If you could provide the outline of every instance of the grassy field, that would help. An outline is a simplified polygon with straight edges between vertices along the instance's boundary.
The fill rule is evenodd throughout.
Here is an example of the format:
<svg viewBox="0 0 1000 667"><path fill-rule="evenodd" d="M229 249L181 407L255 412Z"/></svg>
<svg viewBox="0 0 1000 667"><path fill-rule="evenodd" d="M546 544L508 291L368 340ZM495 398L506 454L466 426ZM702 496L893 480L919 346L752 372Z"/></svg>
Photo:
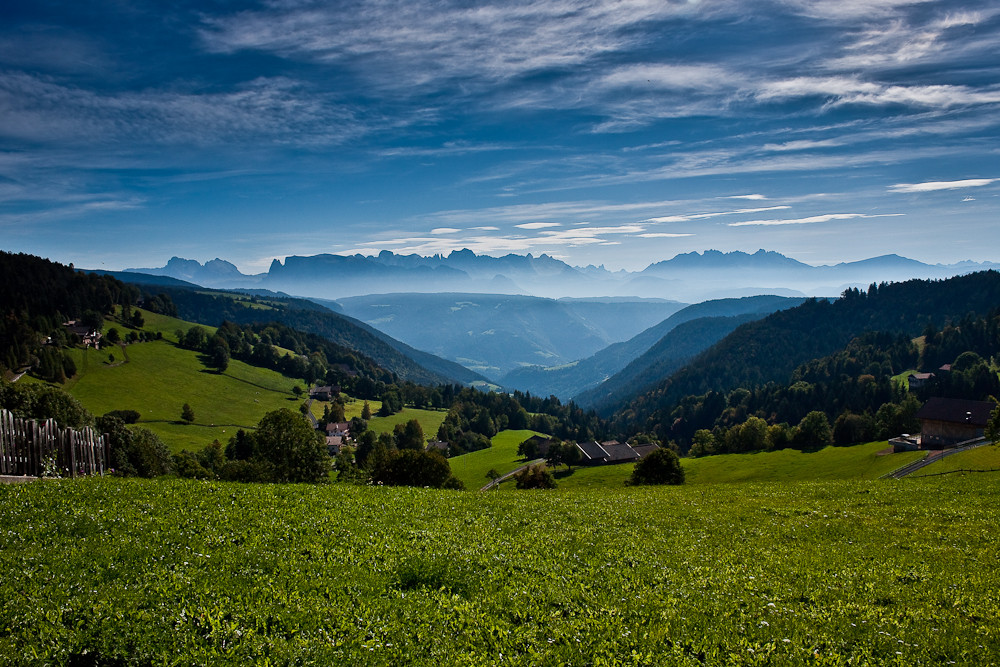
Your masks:
<svg viewBox="0 0 1000 667"><path fill-rule="evenodd" d="M816 452L802 452L790 449L781 451L723 455L681 460L687 483L695 485L740 482L768 482L830 480L874 479L922 456L922 451L885 455L878 455L888 444L884 441L848 447L828 447ZM634 464L623 464L610 466L576 467L570 472L564 465L553 470L559 489L591 489L620 486L630 477Z"/></svg>
<svg viewBox="0 0 1000 667"><path fill-rule="evenodd" d="M489 482L486 473L493 468L502 475L514 470L525 463L517 456L517 448L520 443L538 433L528 430L505 430L491 438L492 445L490 448L466 454L449 459L453 475L463 482L467 490L474 490L480 488Z"/></svg>
<svg viewBox="0 0 1000 667"><path fill-rule="evenodd" d="M401 411L387 417L373 417L368 423L369 428L377 433L387 432L391 434L395 425L405 423L414 418L420 423L426 440L436 440L438 429L447 415L447 410L427 410L411 408L405 408ZM381 405L379 401L369 401L373 415ZM354 406L359 415L363 405L363 401L356 401Z"/></svg>
<svg viewBox="0 0 1000 667"><path fill-rule="evenodd" d="M49 481L0 488L0 665L492 665L693 665L996 664L1000 655L999 542L994 538L1000 504L1000 475L890 482L857 481L604 489L599 491L470 493L379 487L243 485L172 480L106 479Z"/></svg>
<svg viewBox="0 0 1000 667"><path fill-rule="evenodd" d="M206 368L197 353L182 349L170 342L163 340L127 346L130 362L118 365L108 364L106 350L73 350L79 374L66 388L87 409L98 416L115 409L135 409L142 415L140 423L159 435L173 452L182 449L198 449L218 438L223 444L240 428L253 428L266 412L283 407L297 409L300 403L290 391L293 386L301 383L270 370L258 368L233 360L223 375ZM181 406L189 403L195 411L195 423L188 425L180 423ZM118 358L122 356L119 348L113 348Z"/></svg>
<svg viewBox="0 0 1000 667"><path fill-rule="evenodd" d="M963 470L1000 470L1000 446L994 445L987 445L948 456L914 473L913 477L937 475Z"/></svg>

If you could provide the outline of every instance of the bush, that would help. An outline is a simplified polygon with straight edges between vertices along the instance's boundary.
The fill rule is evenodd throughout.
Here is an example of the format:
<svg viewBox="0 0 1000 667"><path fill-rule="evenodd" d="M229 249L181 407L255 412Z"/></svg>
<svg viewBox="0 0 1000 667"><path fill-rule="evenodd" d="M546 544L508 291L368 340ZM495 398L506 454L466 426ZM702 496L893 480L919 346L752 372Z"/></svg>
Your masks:
<svg viewBox="0 0 1000 667"><path fill-rule="evenodd" d="M409 486L456 489L464 488L463 483L453 477L447 460L439 452L408 449L402 450L389 450L379 462L372 474L372 481L393 486Z"/></svg>
<svg viewBox="0 0 1000 667"><path fill-rule="evenodd" d="M555 479L544 464L529 466L517 473L514 477L517 489L554 489L556 485Z"/></svg>
<svg viewBox="0 0 1000 667"><path fill-rule="evenodd" d="M219 478L224 481L229 481L249 483L261 483L274 481L274 468L264 461L256 459L254 460L228 460L219 472Z"/></svg>
<svg viewBox="0 0 1000 667"><path fill-rule="evenodd" d="M111 466L118 474L127 476L154 477L169 473L172 468L172 458L170 452L158 436L147 429L140 427L129 429L122 420L112 416L105 416L97 419L97 429L109 436L111 453Z"/></svg>
<svg viewBox="0 0 1000 667"><path fill-rule="evenodd" d="M127 410L115 410L105 413L104 417L115 417L121 420L126 424L136 424L142 415L136 410L125 409Z"/></svg>
<svg viewBox="0 0 1000 667"><path fill-rule="evenodd" d="M677 454L668 448L662 447L655 450L635 464L632 475L627 483L631 485L658 485L663 484L678 485L684 483L685 475Z"/></svg>

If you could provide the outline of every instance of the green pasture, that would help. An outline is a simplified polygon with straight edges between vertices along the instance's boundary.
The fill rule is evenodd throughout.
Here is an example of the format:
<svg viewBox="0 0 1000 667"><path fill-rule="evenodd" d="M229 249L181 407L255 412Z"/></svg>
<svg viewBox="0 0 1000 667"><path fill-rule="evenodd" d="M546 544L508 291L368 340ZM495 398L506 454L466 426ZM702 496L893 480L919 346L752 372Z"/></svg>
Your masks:
<svg viewBox="0 0 1000 667"><path fill-rule="evenodd" d="M994 538L1000 504L1000 476L987 474L886 482L868 480L607 488L593 491L466 493L411 488L232 484L174 480L103 479L47 481L0 488L0 665L602 665L989 665L1000 657L999 542Z"/></svg>
<svg viewBox="0 0 1000 667"><path fill-rule="evenodd" d="M923 452L910 452L895 454L881 454L887 447L887 443L882 441L847 447L828 447L816 452L805 452L789 449L771 452L759 452L744 454L731 454L681 459L687 484L692 485L745 482L771 482L833 480L875 479L923 456ZM560 489L593 489L620 486L631 476L634 463L602 466L576 466L571 470L562 465L552 470ZM513 482L505 482L503 488L513 488Z"/></svg>
<svg viewBox="0 0 1000 667"><path fill-rule="evenodd" d="M403 424L415 418L420 424L426 440L435 440L438 430L447 415L447 410L430 410L411 408L404 408L401 412L385 417L374 417L368 421L368 428L378 433L386 432L391 433L397 424ZM374 415L382 404L376 401L368 401ZM355 401L353 405L359 416L363 405L363 401Z"/></svg>
<svg viewBox="0 0 1000 667"><path fill-rule="evenodd" d="M502 475L521 467L525 463L517 454L518 445L533 435L544 435L534 431L526 430L505 430L492 437L490 448L469 453L448 459L453 475L465 484L466 489L473 490L481 488L490 481L485 474L493 468Z"/></svg>
<svg viewBox="0 0 1000 667"><path fill-rule="evenodd" d="M253 428L266 412L283 407L297 409L300 403L291 392L293 385L301 383L270 370L253 367L235 360L231 361L225 373L219 374L203 365L198 353L180 348L167 340L127 345L129 363L111 364L107 360L109 351L121 362L124 355L119 347L99 350L71 350L79 373L65 388L96 416L117 409L131 409L141 412L140 424L158 434L172 451L200 448L216 439L224 443L240 428ZM195 412L194 424L180 423L181 409L184 403L190 404Z"/></svg>
<svg viewBox="0 0 1000 667"><path fill-rule="evenodd" d="M217 327L204 325L199 325L180 319L140 309L145 323L142 329L148 332L161 332L164 338L177 343L176 331L186 331L195 326L201 326L210 336L216 332ZM117 327L123 338L129 329L113 321L106 321L104 328L105 334L110 327Z"/></svg>
<svg viewBox="0 0 1000 667"><path fill-rule="evenodd" d="M695 459L682 459L687 481L693 484L708 484L724 482L767 481L781 482L786 481L875 479L921 457L922 452L907 452L895 454L881 454L889 444L885 441L845 447L828 447L816 452L803 452L791 449L777 451L704 457Z"/></svg>
<svg viewBox="0 0 1000 667"><path fill-rule="evenodd" d="M929 476L958 471L967 471L1000 470L1000 445L986 445L970 450L950 455L923 468L914 473L911 477Z"/></svg>

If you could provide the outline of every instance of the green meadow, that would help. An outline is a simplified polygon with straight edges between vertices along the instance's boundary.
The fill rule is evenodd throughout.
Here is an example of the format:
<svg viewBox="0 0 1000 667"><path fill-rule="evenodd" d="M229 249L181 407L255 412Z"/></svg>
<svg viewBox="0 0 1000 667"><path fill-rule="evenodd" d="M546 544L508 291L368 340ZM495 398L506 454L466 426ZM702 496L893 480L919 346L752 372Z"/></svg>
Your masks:
<svg viewBox="0 0 1000 667"><path fill-rule="evenodd" d="M270 370L253 367L235 360L231 361L225 373L220 374L205 367L197 353L182 349L166 340L127 345L129 363L111 364L107 361L108 350L73 350L79 374L67 386L67 390L96 416L117 409L133 409L141 414L140 424L158 434L172 451L199 449L217 439L224 443L240 428L253 428L267 411L285 407L296 409L301 402L290 392L293 386L301 383ZM185 424L179 420L184 403L191 405L195 414L194 424ZM109 349L121 361L122 355L120 348Z"/></svg>
<svg viewBox="0 0 1000 667"><path fill-rule="evenodd" d="M1000 475L987 475L909 480L754 483L586 490L476 493L385 487L266 485L104 478L36 482L0 488L0 665L885 665L995 665L1000 654L999 542L994 539L1000 504Z"/></svg>
<svg viewBox="0 0 1000 667"><path fill-rule="evenodd" d="M952 473L962 471L1000 471L1000 445L993 444L980 447L948 456L914 473L914 477Z"/></svg>
<svg viewBox="0 0 1000 667"><path fill-rule="evenodd" d="M473 452L449 459L453 475L464 483L467 490L480 489L490 481L486 473L492 469L503 475L520 467L525 463L517 454L518 445L533 435L543 435L529 430L505 430L492 437L490 448Z"/></svg>
<svg viewBox="0 0 1000 667"><path fill-rule="evenodd" d="M447 410L431 410L411 408L405 408L399 412L385 417L374 417L368 421L369 428L377 433L392 433L395 426L416 419L420 424L426 440L435 440L440 426L447 415ZM368 401L374 415L381 403L377 401ZM355 401L354 405L359 415L363 405L363 401Z"/></svg>

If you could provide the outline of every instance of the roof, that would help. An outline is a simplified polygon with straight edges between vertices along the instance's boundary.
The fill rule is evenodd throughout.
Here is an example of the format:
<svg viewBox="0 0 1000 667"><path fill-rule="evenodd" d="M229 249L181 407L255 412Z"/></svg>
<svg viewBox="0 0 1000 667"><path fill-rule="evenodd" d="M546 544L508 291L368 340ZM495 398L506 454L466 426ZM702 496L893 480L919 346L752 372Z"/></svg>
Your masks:
<svg viewBox="0 0 1000 667"><path fill-rule="evenodd" d="M940 421L961 424L968 424L984 428L988 423L995 404L988 401L978 401L935 397L929 399L917 413L916 417L921 420Z"/></svg>
<svg viewBox="0 0 1000 667"><path fill-rule="evenodd" d="M426 449L430 450L434 450L447 451L450 446L450 443L446 441L435 440L428 442Z"/></svg>
<svg viewBox="0 0 1000 667"><path fill-rule="evenodd" d="M644 458L657 449L659 449L658 445L651 443L649 444L637 445L633 445L632 448L640 458Z"/></svg>
<svg viewBox="0 0 1000 667"><path fill-rule="evenodd" d="M935 376L933 375L935 374L927 372L928 373L910 373L908 377L910 378L914 378L918 380L927 380Z"/></svg>
<svg viewBox="0 0 1000 667"><path fill-rule="evenodd" d="M630 446L626 444L609 444L605 443L601 446L609 455L608 461L623 461L636 460L640 457L635 450Z"/></svg>
<svg viewBox="0 0 1000 667"><path fill-rule="evenodd" d="M600 444L595 441L590 441L588 442L577 443L577 446L581 451L587 460L602 460L608 458L608 453L602 448Z"/></svg>

